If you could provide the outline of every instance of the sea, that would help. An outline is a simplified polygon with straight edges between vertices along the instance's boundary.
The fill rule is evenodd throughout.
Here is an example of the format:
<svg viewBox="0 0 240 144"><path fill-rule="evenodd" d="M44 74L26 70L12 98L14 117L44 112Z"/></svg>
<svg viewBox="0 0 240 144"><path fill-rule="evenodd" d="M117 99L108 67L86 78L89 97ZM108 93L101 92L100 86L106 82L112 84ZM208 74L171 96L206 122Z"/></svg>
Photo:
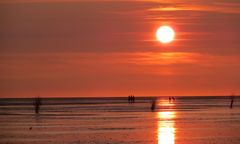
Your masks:
<svg viewBox="0 0 240 144"><path fill-rule="evenodd" d="M240 144L240 97L234 96L232 108L230 106L232 99L230 96L219 96L175 97L170 99L168 96L162 97L141 97L135 96L135 101L128 102L128 97L108 97L86 98L41 98L41 103L38 115L35 112L35 98L0 98L0 144L91 144ZM154 109L151 109L154 102L155 104Z"/></svg>

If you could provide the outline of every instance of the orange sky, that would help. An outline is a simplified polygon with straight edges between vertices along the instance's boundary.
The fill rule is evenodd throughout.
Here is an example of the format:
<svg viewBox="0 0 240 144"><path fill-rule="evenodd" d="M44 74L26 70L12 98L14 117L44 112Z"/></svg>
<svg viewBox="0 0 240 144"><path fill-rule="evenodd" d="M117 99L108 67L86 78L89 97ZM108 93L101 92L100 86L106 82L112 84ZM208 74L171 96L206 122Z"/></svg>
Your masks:
<svg viewBox="0 0 240 144"><path fill-rule="evenodd" d="M240 26L240 0L220 0L216 1L210 0L174 0L170 2L163 0L73 0L2 0L0 4L0 17L1 21L0 28L0 97L33 97L37 95L46 96L124 96L131 94L146 96L177 95L228 95L233 93L240 94ZM157 28L164 24L172 26L176 33L176 38L171 44L162 44L156 41L155 34Z"/></svg>

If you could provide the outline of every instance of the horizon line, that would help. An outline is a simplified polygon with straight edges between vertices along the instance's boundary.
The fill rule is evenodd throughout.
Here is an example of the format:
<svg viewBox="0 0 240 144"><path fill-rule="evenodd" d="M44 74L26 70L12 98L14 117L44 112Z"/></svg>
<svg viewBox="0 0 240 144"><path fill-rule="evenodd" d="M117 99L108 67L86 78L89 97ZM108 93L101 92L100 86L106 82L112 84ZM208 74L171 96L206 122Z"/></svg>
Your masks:
<svg viewBox="0 0 240 144"><path fill-rule="evenodd" d="M175 95L177 96L171 95L164 95L160 96L159 94L159 96L155 95L150 96L138 95L133 95L136 97L141 98L145 98L150 97L148 98L159 97L227 97L231 96L240 97L240 95L236 95L232 94L230 95ZM127 96L68 96L70 97L64 96L38 96L41 98L56 98L65 99L70 98L68 99L75 98L126 98L130 95L125 95ZM36 98L37 96L35 97L0 97L0 99L29 99Z"/></svg>

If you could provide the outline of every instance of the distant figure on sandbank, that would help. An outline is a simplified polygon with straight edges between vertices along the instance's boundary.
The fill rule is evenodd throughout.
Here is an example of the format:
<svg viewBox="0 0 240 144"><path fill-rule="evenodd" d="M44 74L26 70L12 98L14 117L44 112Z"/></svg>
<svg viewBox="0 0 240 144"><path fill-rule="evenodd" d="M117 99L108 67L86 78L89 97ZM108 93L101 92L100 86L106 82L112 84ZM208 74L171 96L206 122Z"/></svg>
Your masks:
<svg viewBox="0 0 240 144"><path fill-rule="evenodd" d="M135 101L135 96L134 95L130 95L129 97L128 95L128 102L130 103L134 103Z"/></svg>

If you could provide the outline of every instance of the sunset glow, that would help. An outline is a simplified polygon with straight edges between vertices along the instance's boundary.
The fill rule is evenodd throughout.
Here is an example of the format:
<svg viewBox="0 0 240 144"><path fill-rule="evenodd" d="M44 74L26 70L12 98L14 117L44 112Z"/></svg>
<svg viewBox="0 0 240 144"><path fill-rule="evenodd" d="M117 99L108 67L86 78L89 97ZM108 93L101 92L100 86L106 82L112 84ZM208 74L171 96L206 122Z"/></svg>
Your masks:
<svg viewBox="0 0 240 144"><path fill-rule="evenodd" d="M240 93L240 81L236 81L240 78L240 42L240 23L239 0L222 0L216 3L209 0L184 1L178 0L171 1L157 0L131 0L127 1L123 0L4 0L0 2L1 18L3 22L0 27L1 46L0 51L0 79L2 83L0 87L0 97L33 97L39 94L44 97L95 97L104 96L108 97L125 96L131 93L141 96L186 96L228 95L232 93L236 94Z"/></svg>

